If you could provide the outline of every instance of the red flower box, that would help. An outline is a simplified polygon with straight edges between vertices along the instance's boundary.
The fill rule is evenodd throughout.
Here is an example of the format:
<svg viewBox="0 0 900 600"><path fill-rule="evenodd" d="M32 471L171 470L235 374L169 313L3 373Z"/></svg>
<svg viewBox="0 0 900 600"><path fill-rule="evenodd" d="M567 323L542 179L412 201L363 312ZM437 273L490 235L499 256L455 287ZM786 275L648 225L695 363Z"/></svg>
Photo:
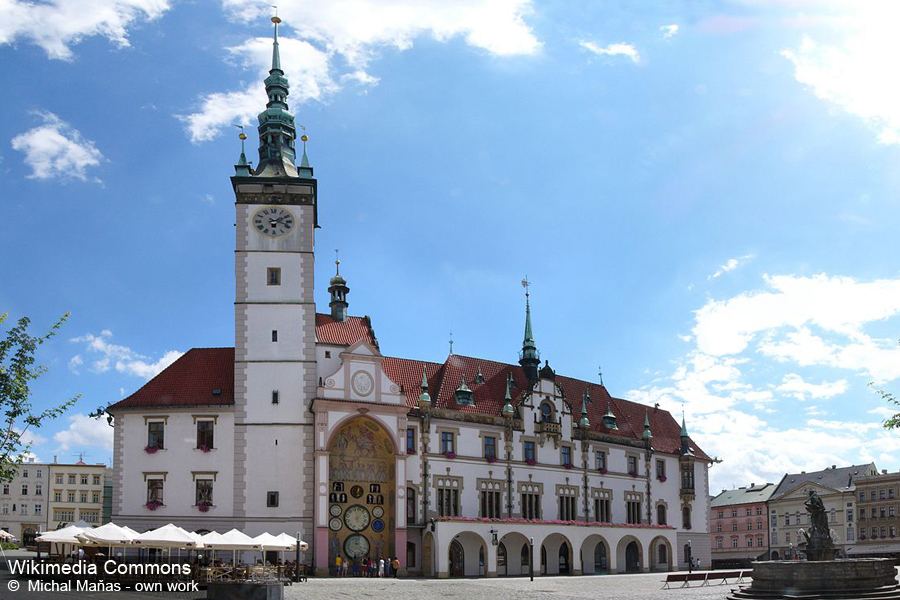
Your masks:
<svg viewBox="0 0 900 600"><path fill-rule="evenodd" d="M145 452L149 454L153 454L155 453L160 449L156 446L147 445L144 449Z"/></svg>
<svg viewBox="0 0 900 600"><path fill-rule="evenodd" d="M664 476L659 476L658 479L661 482L665 482L667 481L667 477L663 475Z"/></svg>
<svg viewBox="0 0 900 600"><path fill-rule="evenodd" d="M148 501L145 505L145 507L149 510L154 511L161 506L162 506L162 503L157 501Z"/></svg>
<svg viewBox="0 0 900 600"><path fill-rule="evenodd" d="M574 467L575 466L571 463L565 463L563 466L567 469L573 469Z"/></svg>
<svg viewBox="0 0 900 600"><path fill-rule="evenodd" d="M524 462L530 466L532 466L536 465L536 460L534 459L528 459Z"/></svg>
<svg viewBox="0 0 900 600"><path fill-rule="evenodd" d="M211 451L213 449L209 447L210 446L202 445L197 448L202 452L207 453Z"/></svg>
<svg viewBox="0 0 900 600"><path fill-rule="evenodd" d="M494 456L488 456L487 458L486 456L486 461L491 464L496 462L497 460L498 459Z"/></svg>
<svg viewBox="0 0 900 600"><path fill-rule="evenodd" d="M628 474L633 477L637 477L638 475L639 474L635 471L629 471Z"/></svg>
<svg viewBox="0 0 900 600"><path fill-rule="evenodd" d="M601 474L607 474L608 472L608 470L604 467L602 467L598 469L598 472Z"/></svg>
<svg viewBox="0 0 900 600"><path fill-rule="evenodd" d="M452 451L448 451L443 454L444 458L451 459L455 459L457 455Z"/></svg>
<svg viewBox="0 0 900 600"><path fill-rule="evenodd" d="M208 512L211 506L209 503L201 503L197 505L197 509L201 512Z"/></svg>

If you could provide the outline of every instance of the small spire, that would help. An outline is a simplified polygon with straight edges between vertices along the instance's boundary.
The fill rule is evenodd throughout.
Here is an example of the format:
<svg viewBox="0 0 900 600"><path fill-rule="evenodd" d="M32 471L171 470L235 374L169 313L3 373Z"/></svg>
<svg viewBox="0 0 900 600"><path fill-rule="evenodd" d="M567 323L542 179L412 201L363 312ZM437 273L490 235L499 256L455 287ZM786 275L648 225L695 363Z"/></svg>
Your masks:
<svg viewBox="0 0 900 600"><path fill-rule="evenodd" d="M339 256L339 249L335 249L335 255L336 257L334 263L335 261L336 269L336 273L335 277L340 277L339 268L340 263Z"/></svg>
<svg viewBox="0 0 900 600"><path fill-rule="evenodd" d="M652 434L650 426L649 417L649 412L645 409L644 431L642 436L644 440L649 440L652 438Z"/></svg>
<svg viewBox="0 0 900 600"><path fill-rule="evenodd" d="M598 366L599 382L602 387L604 385L603 381L602 366Z"/></svg>
<svg viewBox="0 0 900 600"><path fill-rule="evenodd" d="M507 378L506 386L505 399L505 403L502 409L502 413L504 417L511 418L514 413L514 409L511 402L510 385L510 380L511 379Z"/></svg>
<svg viewBox="0 0 900 600"><path fill-rule="evenodd" d="M582 416L579 423L580 428L586 429L590 427L590 422L587 415L587 406L591 401L589 393L586 389L583 395L582 408L581 412Z"/></svg>
<svg viewBox="0 0 900 600"><path fill-rule="evenodd" d="M309 139L305 132L306 132L305 126L300 125L300 129L304 132L300 138L303 144L303 150L301 159L301 163L300 167L305 169L309 169L311 168L307 154L307 143Z"/></svg>
<svg viewBox="0 0 900 600"><path fill-rule="evenodd" d="M481 384L485 382L485 380L479 363L477 366L477 370L475 378L474 383Z"/></svg>
<svg viewBox="0 0 900 600"><path fill-rule="evenodd" d="M686 423L684 414L683 412L682 424L681 428L680 437L685 438L689 437L688 432L686 427Z"/></svg>
<svg viewBox="0 0 900 600"><path fill-rule="evenodd" d="M276 9L276 15L271 18L271 22L274 24L274 39L273 46L272 65L271 70L276 70L281 71L280 54L277 34L278 32L278 26L281 22L281 20L277 15L277 6Z"/></svg>
<svg viewBox="0 0 900 600"><path fill-rule="evenodd" d="M330 305L332 318L336 321L344 322L347 318L349 304L347 297L350 290L345 279L340 275L339 270L340 261L339 258L339 250L335 249L335 257L336 272L335 276L330 279L330 284L328 290L331 296Z"/></svg>
<svg viewBox="0 0 900 600"><path fill-rule="evenodd" d="M538 378L538 368L540 365L540 355L537 349L534 339L531 321L530 308L530 283L526 277L521 281L522 285L525 289L526 305L526 317L523 343L519 362L530 381L536 381Z"/></svg>
<svg viewBox="0 0 900 600"><path fill-rule="evenodd" d="M453 353L453 343L454 345L453 336L452 328L449 333L449 352L452 357Z"/></svg>
<svg viewBox="0 0 900 600"><path fill-rule="evenodd" d="M426 407L430 404L431 400L427 390L428 390L427 373L426 367L423 364L423 374L421 387L422 391L420 395L419 400L420 407Z"/></svg>
<svg viewBox="0 0 900 600"><path fill-rule="evenodd" d="M250 176L252 173L245 154L245 141L247 137L245 134L243 125L235 125L240 131L239 138L241 141L241 151L238 163L235 166L236 176Z"/></svg>

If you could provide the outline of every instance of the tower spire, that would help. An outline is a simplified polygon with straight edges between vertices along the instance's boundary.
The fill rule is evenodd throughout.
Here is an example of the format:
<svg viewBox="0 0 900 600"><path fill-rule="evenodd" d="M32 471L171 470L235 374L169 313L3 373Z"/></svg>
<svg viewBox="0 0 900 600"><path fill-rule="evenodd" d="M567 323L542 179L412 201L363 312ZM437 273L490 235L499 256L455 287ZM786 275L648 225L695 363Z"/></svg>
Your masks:
<svg viewBox="0 0 900 600"><path fill-rule="evenodd" d="M328 289L331 296L329 306L331 309L331 316L336 321L342 322L347 320L348 306L347 295L349 291L346 280L340 275L339 270L340 261L339 258L339 250L335 249L335 255L336 275L330 279L330 285Z"/></svg>
<svg viewBox="0 0 900 600"><path fill-rule="evenodd" d="M277 6L276 8L276 15L271 19L274 24L274 38L273 45L272 64L270 72L275 70L282 71L281 67L279 46L278 41L278 24L281 23L281 19L277 15Z"/></svg>
<svg viewBox="0 0 900 600"><path fill-rule="evenodd" d="M235 171L237 176L250 176L252 173L250 166L247 161L245 151L245 141L247 137L244 131L243 125L235 125L240 131L239 138L241 141L241 151L238 163L235 166Z"/></svg>
<svg viewBox="0 0 900 600"><path fill-rule="evenodd" d="M527 276L522 281L522 285L525 289L526 305L526 310L525 329L522 348L519 362L529 380L534 381L538 379L538 368L540 365L540 355L537 349L534 339L531 321L530 306L530 293L529 288L531 283L527 280Z"/></svg>

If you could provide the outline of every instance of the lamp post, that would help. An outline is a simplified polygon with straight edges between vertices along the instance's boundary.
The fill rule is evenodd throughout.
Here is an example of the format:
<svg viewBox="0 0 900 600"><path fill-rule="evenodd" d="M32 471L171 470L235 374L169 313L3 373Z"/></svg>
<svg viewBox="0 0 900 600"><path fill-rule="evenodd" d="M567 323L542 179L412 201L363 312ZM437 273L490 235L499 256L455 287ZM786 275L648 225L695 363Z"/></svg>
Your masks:
<svg viewBox="0 0 900 600"><path fill-rule="evenodd" d="M692 553L691 540L688 540L687 544L688 548L688 561L689 573L692 573L693 566Z"/></svg>
<svg viewBox="0 0 900 600"><path fill-rule="evenodd" d="M300 582L300 568L301 570L300 560L301 532L297 532L296 558L295 579L296 582Z"/></svg>
<svg viewBox="0 0 900 600"><path fill-rule="evenodd" d="M530 581L533 582L533 573L534 551L534 538L530 536L529 541L530 550L529 553L530 577Z"/></svg>

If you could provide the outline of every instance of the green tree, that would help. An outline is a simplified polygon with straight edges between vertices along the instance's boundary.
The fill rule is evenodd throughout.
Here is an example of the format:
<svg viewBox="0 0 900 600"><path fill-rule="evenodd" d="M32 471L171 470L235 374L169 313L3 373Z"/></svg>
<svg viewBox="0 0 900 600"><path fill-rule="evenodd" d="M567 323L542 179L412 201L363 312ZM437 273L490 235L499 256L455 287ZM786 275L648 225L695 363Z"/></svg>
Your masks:
<svg viewBox="0 0 900 600"><path fill-rule="evenodd" d="M16 476L18 465L22 463L24 453L30 449L30 443L26 444L22 438L30 428L39 428L47 421L57 418L66 412L79 398L80 394L54 407L35 413L32 408L30 384L48 369L43 366L35 365L35 353L39 346L56 335L69 316L67 312L51 328L49 332L41 336L33 336L28 333L30 318L22 317L6 334L4 339L0 340L0 406L5 422L0 423L0 481L9 481ZM7 314L1 314L0 325L6 320Z"/></svg>

